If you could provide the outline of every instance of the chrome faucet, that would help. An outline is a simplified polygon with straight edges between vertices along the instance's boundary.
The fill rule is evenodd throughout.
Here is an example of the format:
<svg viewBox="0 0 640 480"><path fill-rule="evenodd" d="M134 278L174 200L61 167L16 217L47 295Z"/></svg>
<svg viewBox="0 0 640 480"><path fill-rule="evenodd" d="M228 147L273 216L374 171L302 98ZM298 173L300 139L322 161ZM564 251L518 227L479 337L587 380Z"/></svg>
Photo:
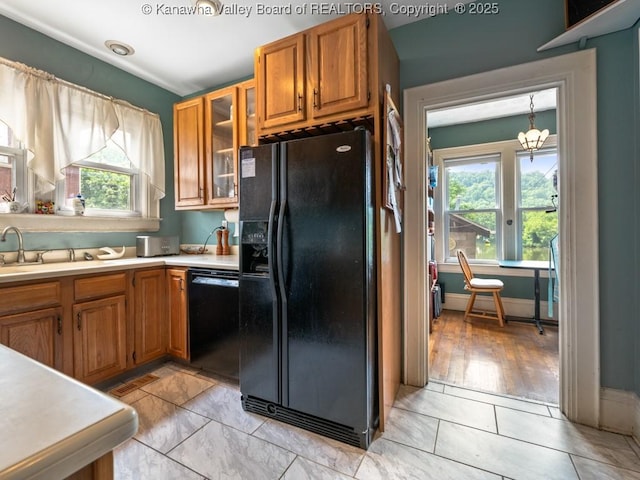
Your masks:
<svg viewBox="0 0 640 480"><path fill-rule="evenodd" d="M2 242L6 241L6 235L9 230L13 230L16 234L18 239L18 250L17 263L25 263L25 255L24 250L23 237L21 231L16 227L12 226L8 226L3 229L0 239Z"/></svg>

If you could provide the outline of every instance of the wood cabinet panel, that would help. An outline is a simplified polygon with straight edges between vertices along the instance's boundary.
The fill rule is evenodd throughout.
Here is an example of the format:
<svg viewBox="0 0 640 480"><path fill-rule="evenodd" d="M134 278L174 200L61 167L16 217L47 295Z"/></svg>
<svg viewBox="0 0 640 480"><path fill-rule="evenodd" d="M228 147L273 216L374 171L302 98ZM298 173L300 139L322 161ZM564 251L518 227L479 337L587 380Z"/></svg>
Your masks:
<svg viewBox="0 0 640 480"><path fill-rule="evenodd" d="M165 268L139 271L134 274L134 352L133 359L135 364L140 364L161 356L166 352L165 277Z"/></svg>
<svg viewBox="0 0 640 480"><path fill-rule="evenodd" d="M62 324L62 309L58 307L0 317L0 343L44 364L53 368L61 368Z"/></svg>
<svg viewBox="0 0 640 480"><path fill-rule="evenodd" d="M10 287L5 287L0 290L0 315L21 311L36 309L49 306L59 305L61 300L61 291L59 282L55 281Z"/></svg>
<svg viewBox="0 0 640 480"><path fill-rule="evenodd" d="M367 14L351 14L330 21L297 34L260 47L256 51L255 64L259 135L263 136L320 125L324 122L334 122L375 114L371 101L371 80L377 77L377 65L372 59L379 53L376 27L373 32L369 27L371 18L378 19ZM304 55L300 55L304 48Z"/></svg>
<svg viewBox="0 0 640 480"><path fill-rule="evenodd" d="M204 186L205 182L204 153L204 101L201 97L174 104L174 171L175 193L175 206L180 207L197 206L205 204L205 197Z"/></svg>
<svg viewBox="0 0 640 480"><path fill-rule="evenodd" d="M178 269L167 269L167 291L169 323L168 353L179 358L185 359L189 359L188 342L187 287L187 274L186 270Z"/></svg>
<svg viewBox="0 0 640 480"><path fill-rule="evenodd" d="M125 295L118 296L76 304L73 308L74 328L74 375L78 380L88 383L94 383L126 370L126 318Z"/></svg>
<svg viewBox="0 0 640 480"><path fill-rule="evenodd" d="M126 291L127 285L127 276L125 272L89 277L84 277L75 279L74 284L75 300L77 301L122 293Z"/></svg>
<svg viewBox="0 0 640 480"><path fill-rule="evenodd" d="M258 123L260 130L305 120L305 85L306 79L305 68L305 34L298 34L272 43L259 48L256 52L256 63L255 68L258 105Z"/></svg>
<svg viewBox="0 0 640 480"><path fill-rule="evenodd" d="M234 208L238 206L238 148L243 145L257 144L254 84L253 80L248 80L181 103L174 104L174 133L175 151L174 170L176 199L175 206L178 210L189 209L193 210Z"/></svg>
<svg viewBox="0 0 640 480"><path fill-rule="evenodd" d="M367 36L367 17L363 15L351 15L329 22L310 30L309 36L310 42L309 69L310 89L313 96L311 115L316 118L356 109L367 106L369 97L368 79Z"/></svg>

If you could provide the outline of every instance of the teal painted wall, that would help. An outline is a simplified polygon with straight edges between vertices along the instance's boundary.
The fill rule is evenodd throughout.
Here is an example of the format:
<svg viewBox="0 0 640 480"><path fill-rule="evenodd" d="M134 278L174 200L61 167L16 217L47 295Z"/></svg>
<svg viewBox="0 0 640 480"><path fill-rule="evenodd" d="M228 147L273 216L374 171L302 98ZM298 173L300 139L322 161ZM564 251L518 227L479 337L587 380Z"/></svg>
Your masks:
<svg viewBox="0 0 640 480"><path fill-rule="evenodd" d="M166 196L161 201L161 229L152 235L179 235L182 243L203 243L213 226L220 226L224 216L221 211L204 212L176 211L174 207L173 146L173 106L181 97L163 89L2 16L0 16L0 56L49 72L60 78L104 94L119 98L159 114L162 124L165 149L166 173ZM139 234L146 235L150 232L93 233L89 232L66 233L25 233L25 247L30 250L65 248L87 248L104 246L135 245L135 237ZM17 248L13 240L9 238L6 244L1 244L1 251L11 251ZM230 244L237 244L237 238L230 237ZM212 241L215 245L215 234Z"/></svg>
<svg viewBox="0 0 640 480"><path fill-rule="evenodd" d="M524 114L496 119L432 128L428 132L431 139L431 145L434 150L438 149L480 144L501 141L514 140L519 132L527 128L529 123L528 115ZM505 283L504 298L534 299L532 278L492 276L500 279ZM445 283L446 292L465 294L463 278L461 273L441 273L439 280ZM551 134L557 134L556 121L556 110L551 110L536 113L535 125L541 128L548 128ZM547 282L546 278L541 278L541 299L546 302L547 296ZM531 275L531 272L523 272L523 274Z"/></svg>
<svg viewBox="0 0 640 480"><path fill-rule="evenodd" d="M428 134L431 139L431 149L438 149L511 140L515 140L519 132L527 130L529 125L528 114L474 122L428 129ZM557 134L556 121L556 114L555 110L536 112L535 124L539 129L548 128L551 134Z"/></svg>
<svg viewBox="0 0 640 480"><path fill-rule="evenodd" d="M636 145L638 128L638 54L635 29L623 31L588 40L585 47L597 49L597 109L598 141L599 233L601 386L640 393L640 340L638 288L638 216L636 206L640 204L636 187L639 176L637 170L640 148ZM499 15L476 16L449 14L422 21L392 30L391 34L400 58L402 89L537 60L579 50L576 43L539 53L536 48L564 32L564 2L556 0L500 2Z"/></svg>
<svg viewBox="0 0 640 480"><path fill-rule="evenodd" d="M161 229L156 233L173 235L181 233L181 217L174 209L173 166L173 102L180 100L179 96L114 67L19 24L0 15L0 56L49 72L60 78L104 94L125 100L159 114L162 124L165 149L166 169L166 196L161 201ZM94 233L25 233L25 248L32 250L50 248L75 248L124 245L131 246L135 245L136 232L116 233ZM11 240L2 246L3 250L16 249Z"/></svg>
<svg viewBox="0 0 640 480"><path fill-rule="evenodd" d="M600 256L601 382L604 387L640 391L640 338L638 288L639 257L638 252L638 216L640 175L636 166L640 155L640 147L637 142L639 108L637 35L633 29L588 40L586 48L597 48L597 69L599 225ZM536 48L564 32L564 2L557 0L513 0L500 3L500 14L479 16L449 14L429 19L392 30L391 34L400 58L401 87L406 88L528 62L578 50L575 44L538 53ZM106 94L121 98L160 114L164 130L167 165L167 197L161 202L162 234L182 234L181 241L188 243L202 243L212 225L220 224L221 212L175 212L173 208L172 105L180 97L0 16L0 55L50 72L64 79ZM133 245L136 233L26 234L27 248L58 247L86 247L108 245Z"/></svg>

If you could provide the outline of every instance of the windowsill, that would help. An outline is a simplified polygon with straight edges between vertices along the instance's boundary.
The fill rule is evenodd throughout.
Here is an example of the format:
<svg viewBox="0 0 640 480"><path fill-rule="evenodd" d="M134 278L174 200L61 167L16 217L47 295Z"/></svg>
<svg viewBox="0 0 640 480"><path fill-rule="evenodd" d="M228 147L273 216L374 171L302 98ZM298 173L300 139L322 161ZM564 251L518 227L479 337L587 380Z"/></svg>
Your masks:
<svg viewBox="0 0 640 480"><path fill-rule="evenodd" d="M479 275L485 275L505 277L509 276L520 277L533 277L533 270L506 268L501 267L497 264L474 264L476 263L470 265L473 273ZM456 262L451 262L447 263L437 262L438 273L457 273L462 275L461 266ZM540 270L540 278L548 278L548 270Z"/></svg>
<svg viewBox="0 0 640 480"><path fill-rule="evenodd" d="M160 218L122 217L101 217L34 214L0 214L0 222L4 225L11 225L17 227L24 232L132 232L145 231L150 232L160 230Z"/></svg>

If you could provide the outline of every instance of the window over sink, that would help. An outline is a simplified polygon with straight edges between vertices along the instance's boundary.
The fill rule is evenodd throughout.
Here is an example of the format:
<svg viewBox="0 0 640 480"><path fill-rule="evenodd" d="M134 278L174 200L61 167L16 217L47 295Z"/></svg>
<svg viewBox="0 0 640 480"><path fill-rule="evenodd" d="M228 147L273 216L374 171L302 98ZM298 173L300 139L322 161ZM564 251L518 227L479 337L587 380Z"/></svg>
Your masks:
<svg viewBox="0 0 640 480"><path fill-rule="evenodd" d="M159 228L160 199L165 196L164 146L159 115L125 102L59 79L50 74L0 57L0 75L6 88L0 91L0 199L0 213L54 213L59 215L33 215L37 220L30 215L12 215L11 223L27 230L58 231L95 231L90 219L101 219L107 222L99 225L98 231L153 231Z"/></svg>

